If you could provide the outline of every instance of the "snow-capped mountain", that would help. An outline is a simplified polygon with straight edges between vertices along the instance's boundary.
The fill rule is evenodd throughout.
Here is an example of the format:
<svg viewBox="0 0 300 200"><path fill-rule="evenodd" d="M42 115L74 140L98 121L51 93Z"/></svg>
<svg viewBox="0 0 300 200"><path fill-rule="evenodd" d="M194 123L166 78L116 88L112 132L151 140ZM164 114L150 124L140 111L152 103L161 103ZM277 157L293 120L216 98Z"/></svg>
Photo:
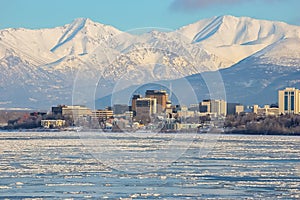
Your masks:
<svg viewBox="0 0 300 200"><path fill-rule="evenodd" d="M0 107L24 107L47 108L51 105L62 103L71 104L75 89L74 84L83 87L97 86L102 92L100 96L104 96L115 90L116 83L123 81L127 83L117 89L123 89L131 85L164 80L176 79L208 71L221 70L224 76L232 78L232 81L225 84L232 90L236 87L265 87L275 81L271 74L280 71L292 72L299 69L300 63L300 54L298 46L300 45L300 27L289 25L285 23L253 19L246 17L221 16L199 21L176 30L167 32L155 30L148 31L143 34L135 34L121 31L111 26L100 24L84 18L75 19L72 23L63 26L50 29L29 30L21 28L0 30L0 93ZM269 78L266 83L251 86L251 82L243 81L249 74L253 74L253 83L261 83L258 80L265 76Z"/></svg>
<svg viewBox="0 0 300 200"><path fill-rule="evenodd" d="M238 18L233 16L219 16L211 19L203 20L179 29L179 32L188 37L192 43L196 43L211 52L221 57L226 58L235 63L265 48L270 45L287 38L300 38L300 29L298 26L294 26L281 22L274 22L270 21L253 19L248 17L242 17Z"/></svg>

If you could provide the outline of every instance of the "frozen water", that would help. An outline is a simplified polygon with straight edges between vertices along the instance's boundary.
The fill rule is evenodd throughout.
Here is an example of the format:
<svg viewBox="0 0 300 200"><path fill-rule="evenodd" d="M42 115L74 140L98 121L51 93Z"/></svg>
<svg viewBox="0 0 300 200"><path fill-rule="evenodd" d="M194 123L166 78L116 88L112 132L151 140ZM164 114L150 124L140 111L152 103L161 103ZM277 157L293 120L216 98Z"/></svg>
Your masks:
<svg viewBox="0 0 300 200"><path fill-rule="evenodd" d="M300 199L300 175L299 171L300 137L275 136L222 135L216 139L212 134L209 141L210 135L206 136L207 142L204 148L211 148L207 155L201 154L203 147L203 135L193 135L193 139L188 147L185 141L189 140L190 135L180 135L177 141L177 147L186 150L175 160L170 160L169 165L152 171L139 173L128 171L119 171L111 167L115 163L102 163L97 157L91 154L88 140L95 140L105 145L108 137L110 142L114 142L115 151L133 151L150 152L160 148L159 144L172 138L172 134L158 134L150 138L145 134L139 137L140 141L135 137L120 134L108 133L107 137L100 136L95 138L85 137L79 137L75 132L42 132L38 133L24 132L14 133L0 132L0 198L80 198L107 198L111 199L124 198L141 199L168 198L179 199L177 198L204 199L210 198L227 199L273 199L277 198ZM128 159L126 164L130 167L156 161L145 157L141 160ZM169 156L173 159L172 151Z"/></svg>

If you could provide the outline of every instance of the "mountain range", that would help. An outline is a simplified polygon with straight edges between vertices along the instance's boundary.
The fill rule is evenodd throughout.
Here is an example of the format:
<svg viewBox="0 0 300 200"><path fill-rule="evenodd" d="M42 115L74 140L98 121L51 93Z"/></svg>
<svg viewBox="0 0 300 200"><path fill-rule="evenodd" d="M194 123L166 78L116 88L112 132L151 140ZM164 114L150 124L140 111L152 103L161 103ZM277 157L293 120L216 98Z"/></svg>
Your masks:
<svg viewBox="0 0 300 200"><path fill-rule="evenodd" d="M288 86L295 87L299 86L300 60L300 27L280 22L261 20L246 17L218 16L196 22L173 31L162 29L141 28L125 32L110 26L97 23L85 18L79 18L64 26L48 29L33 30L20 28L0 30L0 107L26 107L47 109L50 105L63 104L86 104L93 108L95 99L106 97L126 89L132 93L139 85L153 83L158 84L163 81L174 87L179 86L183 79L190 84L199 100L209 97L202 77L213 72L220 74L224 85L227 101L248 104L256 104L275 103L277 99L277 90Z"/></svg>

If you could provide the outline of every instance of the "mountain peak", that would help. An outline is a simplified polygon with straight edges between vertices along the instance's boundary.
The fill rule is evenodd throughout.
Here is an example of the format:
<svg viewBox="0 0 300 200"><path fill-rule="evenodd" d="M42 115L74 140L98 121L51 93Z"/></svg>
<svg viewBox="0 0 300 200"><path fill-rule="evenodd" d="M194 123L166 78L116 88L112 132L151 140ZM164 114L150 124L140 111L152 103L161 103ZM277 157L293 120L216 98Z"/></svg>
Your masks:
<svg viewBox="0 0 300 200"><path fill-rule="evenodd" d="M71 22L73 23L80 22L84 22L88 20L90 18L78 17L80 18L76 18Z"/></svg>
<svg viewBox="0 0 300 200"><path fill-rule="evenodd" d="M190 38L193 43L196 43L204 41L206 42L212 40L218 39L220 41L218 38L222 37L221 43L220 45L244 44L265 38L270 38L270 36L275 35L280 36L279 39L282 36L291 34L291 38L292 37L298 36L299 27L286 24L286 23L274 21L262 20L252 18L248 17L238 17L230 15L224 15L220 16L215 16L211 18L198 21L195 23L186 26L179 29L179 32Z"/></svg>
<svg viewBox="0 0 300 200"><path fill-rule="evenodd" d="M226 20L236 20L240 18L241 18L243 17L238 17L231 15L218 15L220 16L216 16L212 18L220 18L225 21Z"/></svg>
<svg viewBox="0 0 300 200"><path fill-rule="evenodd" d="M75 37L78 32L85 27L87 19L85 18L76 18L72 23L68 25L63 35L62 35L58 41L58 43L49 51L53 52L58 48Z"/></svg>
<svg viewBox="0 0 300 200"><path fill-rule="evenodd" d="M77 18L75 18L70 24L70 25L75 24L82 24L84 26L96 24L100 24L101 23L95 22L89 18L81 17Z"/></svg>
<svg viewBox="0 0 300 200"><path fill-rule="evenodd" d="M85 26L88 19L89 18L75 18L69 25L69 27L80 26L80 27L84 27Z"/></svg>
<svg viewBox="0 0 300 200"><path fill-rule="evenodd" d="M79 26L84 27L91 26L106 27L111 27L115 29L114 27L109 25L103 24L99 22L96 22L89 18L79 17L80 18L76 18L69 24L67 25L70 26Z"/></svg>
<svg viewBox="0 0 300 200"><path fill-rule="evenodd" d="M118 33L118 35L121 31L114 27L113 26L104 24L97 22L94 21L89 18L85 18L81 17L83 18L75 18L70 24L66 25L67 27L67 29L77 30L77 31L85 28L90 30L92 29L91 33L92 32L94 33L99 31L100 30L104 31L105 32L109 32ZM96 30L97 29L99 30Z"/></svg>

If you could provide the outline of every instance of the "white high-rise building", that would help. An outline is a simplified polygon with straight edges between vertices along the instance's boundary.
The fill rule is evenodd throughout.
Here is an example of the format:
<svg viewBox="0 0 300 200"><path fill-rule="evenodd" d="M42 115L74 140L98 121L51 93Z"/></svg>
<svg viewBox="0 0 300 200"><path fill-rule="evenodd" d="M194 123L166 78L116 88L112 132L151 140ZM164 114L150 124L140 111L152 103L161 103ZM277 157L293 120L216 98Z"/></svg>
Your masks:
<svg viewBox="0 0 300 200"><path fill-rule="evenodd" d="M286 88L283 90L279 90L278 95L278 99L279 113L286 114L300 114L300 90L295 88Z"/></svg>
<svg viewBox="0 0 300 200"><path fill-rule="evenodd" d="M222 100L204 100L204 101L200 103L200 112L204 112L213 113L217 115L218 116L226 116L227 114L227 105L226 101Z"/></svg>
<svg viewBox="0 0 300 200"><path fill-rule="evenodd" d="M211 100L211 113L216 113L218 117L219 116L226 116L227 112L227 108L226 101L222 100Z"/></svg>

